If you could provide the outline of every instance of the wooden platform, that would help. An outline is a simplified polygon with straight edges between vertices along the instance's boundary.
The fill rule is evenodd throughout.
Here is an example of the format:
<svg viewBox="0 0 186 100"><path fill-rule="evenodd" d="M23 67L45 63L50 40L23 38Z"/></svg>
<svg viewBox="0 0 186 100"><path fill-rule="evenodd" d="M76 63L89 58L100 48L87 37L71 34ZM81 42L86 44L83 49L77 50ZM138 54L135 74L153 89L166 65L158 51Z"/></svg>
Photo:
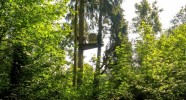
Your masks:
<svg viewBox="0 0 186 100"><path fill-rule="evenodd" d="M83 47L83 50L93 49L98 47L98 44L96 43L87 43L89 44L85 44L79 45ZM100 45L103 46L103 44Z"/></svg>

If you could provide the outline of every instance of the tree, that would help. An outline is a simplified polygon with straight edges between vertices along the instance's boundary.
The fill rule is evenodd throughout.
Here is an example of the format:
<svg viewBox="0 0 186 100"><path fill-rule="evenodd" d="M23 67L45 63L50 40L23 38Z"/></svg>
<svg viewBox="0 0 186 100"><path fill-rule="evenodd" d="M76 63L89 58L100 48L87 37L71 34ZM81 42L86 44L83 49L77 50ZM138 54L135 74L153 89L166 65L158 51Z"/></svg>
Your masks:
<svg viewBox="0 0 186 100"><path fill-rule="evenodd" d="M147 26L148 24L151 29L152 27L152 31L150 35L149 33L148 36L153 36L155 39L155 35L161 32L161 24L159 20L159 15L158 15L161 11L162 13L162 9L160 9L156 6L157 2L156 1L151 5L149 4L147 0L143 0L138 4L137 2L135 5L137 17L136 16L133 20L134 30L134 32L139 33L142 39L137 40L140 45L143 45L147 35L145 32L140 32L143 31L144 31L146 27L144 29L144 22ZM142 54L135 54L137 55L134 59L134 65L139 65L140 67L141 61L142 61L141 56L145 56ZM136 52L135 48L134 50L134 54ZM146 49L147 51L147 48L143 48ZM142 50L142 51L146 52L143 50ZM141 34L142 33L144 34Z"/></svg>
<svg viewBox="0 0 186 100"><path fill-rule="evenodd" d="M180 10L176 15L175 17L174 15L174 19L171 20L171 22L174 28L175 27L179 25L185 24L186 22L186 6L183 6Z"/></svg>
<svg viewBox="0 0 186 100"><path fill-rule="evenodd" d="M47 67L51 68L52 66L56 66L52 70L56 69L64 65L65 60L64 51L60 45L64 38L70 30L69 30L68 26L64 26L64 30L61 30L61 26L58 22L63 15L68 11L66 6L67 0L57 1L59 2L52 3L52 1L41 1L35 0L29 1L21 0L17 1L13 0L1 0L1 5L2 9L0 9L0 17L1 15L0 23L2 27L0 31L1 39L0 48L1 62L0 67L1 65L0 71L3 73L1 78L2 82L0 86L0 97L4 99L20 99L26 97L33 97L37 98L37 95L33 95L30 91L34 92L43 91L42 89L35 90L32 88L22 88L25 87L32 87L32 86L43 82L40 80L36 80L40 77L45 75L50 70L46 71ZM16 84L16 87L12 89L11 86ZM27 94L23 94L24 91ZM39 86L44 86L43 84ZM40 76L36 75L40 74ZM44 92L47 94L48 92Z"/></svg>
<svg viewBox="0 0 186 100"><path fill-rule="evenodd" d="M142 96L146 98L150 98L165 99L184 98L183 96L186 92L182 90L179 91L183 91L176 94L175 93L175 88L177 92L178 87L174 84L179 84L179 86L183 86L182 82L177 82L184 79L180 78L184 76L184 75L176 71L183 68L185 56L184 57L185 50L182 48L184 44L183 42L183 38L181 39L180 37L184 37L182 32L184 32L184 25L180 25L182 26L178 27L174 30L173 31L174 35L172 34L163 34L158 41L153 39L155 38L151 35L147 35L149 34L144 35L147 41L146 40L147 44L143 43L143 45L140 44L138 47L139 52L143 53L142 59L141 70L141 74L144 74L143 80L145 85L141 84L140 89L147 89L148 93L152 96ZM151 29L151 32L153 32L151 27L145 25L145 27L144 27L146 30ZM151 33L148 31L146 31L146 33ZM147 94L147 93L142 93L144 94L142 95ZM182 45L177 45L177 44L181 44ZM173 87L174 89L171 88Z"/></svg>
<svg viewBox="0 0 186 100"><path fill-rule="evenodd" d="M77 83L80 87L82 85L83 71L83 44L84 36L83 38L84 34L84 4L85 4L84 0L80 0L79 15L79 41L78 56L78 66L79 70L78 74Z"/></svg>
<svg viewBox="0 0 186 100"><path fill-rule="evenodd" d="M97 43L98 47L96 48L98 48L97 53L97 59L95 71L93 83L93 98L97 100L98 100L99 90L99 84L100 70L101 53L102 41L102 17L103 15L102 8L103 10L102 5L103 1L101 0L99 2L99 17L98 26L99 24L98 29L99 27L97 38Z"/></svg>
<svg viewBox="0 0 186 100"><path fill-rule="evenodd" d="M109 42L107 45L105 53L103 59L102 67L100 67L105 69L100 73L102 74L100 77L102 81L99 83L101 84L100 89L101 92L99 93L101 94L99 98L104 99L123 99L118 96L121 95L117 92L119 87L121 84L121 77L119 77L123 70L122 71L120 70L130 66L131 66L132 55L131 54L131 45L127 37L127 23L125 19L124 20L123 10L120 5L123 2L119 0L115 0L113 1L109 1L103 4L103 12L107 12L107 16L109 20L111 25L110 29L110 33ZM124 52L126 53L122 54L126 56L121 56L121 54L117 52ZM119 65L122 61L123 62L123 66ZM126 60L125 61L121 60L121 58ZM105 92L105 91L109 91L110 92Z"/></svg>
<svg viewBox="0 0 186 100"><path fill-rule="evenodd" d="M160 9L156 6L157 2L156 0L152 5L152 6L149 4L147 0L143 0L138 4L137 2L135 5L137 17L136 17L133 19L134 23L134 28L136 28L135 31L138 31L138 26L140 26L142 22L146 22L147 23L153 27L153 31L157 33L156 34L161 31L161 24L159 20L159 16L158 13L162 12L162 9Z"/></svg>
<svg viewBox="0 0 186 100"><path fill-rule="evenodd" d="M77 34L78 36L77 30L78 32L77 27L77 19L78 21L77 16L78 14L77 13L78 9L77 11L78 1L76 0L75 7L75 9L76 13L75 11L74 25L74 67L73 71L74 69L73 75L74 73L73 80L73 86L77 85L76 84L76 80L77 76L76 77L77 71L77 64L78 66L77 61Z"/></svg>
<svg viewBox="0 0 186 100"><path fill-rule="evenodd" d="M122 17L124 16L122 12L123 12L123 10L120 5L123 2L119 0L120 1L115 0L117 1L114 1L110 3L109 2L111 1L109 1L102 6L104 6L103 10L104 8L103 12L107 12L109 18L111 23L110 34L109 33L110 37L109 40L110 40L106 47L106 50L103 58L103 62L102 67L106 68L105 69L102 73L104 73L107 69L108 68L117 63L117 56L115 51L117 47L117 46L121 46L122 43L124 39L128 39L126 38L127 34L127 23L125 19Z"/></svg>

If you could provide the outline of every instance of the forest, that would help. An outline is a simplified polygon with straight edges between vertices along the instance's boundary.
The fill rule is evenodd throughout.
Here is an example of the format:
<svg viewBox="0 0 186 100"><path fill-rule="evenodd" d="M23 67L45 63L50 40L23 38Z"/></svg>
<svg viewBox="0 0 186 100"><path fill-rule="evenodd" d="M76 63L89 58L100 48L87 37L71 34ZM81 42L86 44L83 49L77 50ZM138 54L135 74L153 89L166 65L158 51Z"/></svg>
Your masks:
<svg viewBox="0 0 186 100"><path fill-rule="evenodd" d="M163 30L159 15L164 10L157 6L157 1L151 3L147 0L142 0L134 5L136 16L133 16L132 22L132 26L129 26L128 22L125 18L125 10L120 6L126 0L0 0L0 100L146 100L182 100L186 99L186 5L181 8L175 15L170 22L171 27ZM95 49L96 55L91 57L90 63L85 62L85 56L90 56L83 53L88 50ZM140 36L134 41L130 41L129 36L132 32Z"/></svg>

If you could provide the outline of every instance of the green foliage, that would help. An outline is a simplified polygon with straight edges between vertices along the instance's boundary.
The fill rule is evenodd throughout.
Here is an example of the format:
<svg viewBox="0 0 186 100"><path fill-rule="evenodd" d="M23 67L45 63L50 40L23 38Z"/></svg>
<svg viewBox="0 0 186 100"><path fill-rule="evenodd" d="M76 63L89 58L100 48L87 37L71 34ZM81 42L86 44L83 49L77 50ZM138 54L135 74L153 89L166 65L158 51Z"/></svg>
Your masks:
<svg viewBox="0 0 186 100"><path fill-rule="evenodd" d="M0 17L1 15L0 24L1 29L0 32L0 57L1 61L0 68L1 75L0 80L2 80L0 83L0 94L2 98L17 99L31 98L40 99L48 98L52 97L48 94L54 95L59 94L57 90L61 90L62 86L60 86L63 81L59 78L62 74L63 66L65 63L65 52L60 46L65 37L70 31L67 25L62 31L60 23L58 23L67 11L67 7L65 6L68 0L64 0L56 2L52 0L48 1L29 0L3 0L1 3ZM19 77L19 82L15 84L11 82L11 76L14 80ZM17 70L17 77L10 73L15 73L15 72ZM22 46L17 46L18 43ZM26 62L24 64L21 62ZM52 98L57 98L55 96ZM19 70L16 69L17 67Z"/></svg>
<svg viewBox="0 0 186 100"><path fill-rule="evenodd" d="M117 71L113 71L113 76L115 77L111 80L113 81L114 79L112 90L113 88L112 94L113 94L112 98L116 98L113 96L116 96L118 100L119 99L123 98L128 99L137 99L135 100L142 99L183 99L185 94L185 73L185 67L184 69L186 62L185 49L186 43L185 45L186 40L185 35L186 30L186 25L182 25L178 27L174 30L172 35L166 34L162 35L159 40L155 40L153 35L147 36L153 31L150 31L148 25L143 24L143 29L145 30L141 31L145 34L143 37L143 41L138 45L137 46L138 50L137 52L141 59L141 63L140 66L132 66L128 65L125 63L126 53L122 52L124 50L120 49L118 53L122 59L120 59L118 65L113 67L121 66L120 67ZM147 34L144 33L149 33Z"/></svg>
<svg viewBox="0 0 186 100"><path fill-rule="evenodd" d="M64 48L68 45L73 44L72 42L68 43L67 37L71 31L69 25L66 23L60 23L60 21L68 11L68 7L66 7L68 0L60 0L56 1L50 0L0 0L0 99L22 100L26 99L33 100L59 100L83 100L94 99L92 93L94 85L93 81L95 72L94 67L88 64L84 64L83 79L82 85L79 87L73 86L72 80L73 78L73 68L71 64L65 60L66 56L66 52ZM165 32L158 38L155 37L156 33L161 31L161 25L157 14L162 11L156 7L156 1L152 6L145 0L136 5L136 12L138 15L134 21L136 26L134 27L140 35L140 39L136 44L134 49L128 39L127 34L127 24L122 13L123 11L120 6L121 0L104 0L103 9L103 18L108 19L106 23L111 23L111 29L109 49L106 52L106 60L103 59L103 65L100 71L103 71L97 79L99 80L99 86L97 95L99 100L131 100L156 99L160 100L173 99L185 99L186 91L186 67L186 25L184 22L184 9L182 9L175 19L175 27L170 31ZM87 12L89 12L89 17L94 17L99 11L98 2L93 0L88 0L87 3L92 3L90 7L86 6ZM135 61L134 53L136 54L137 62ZM71 8L70 12L74 13ZM96 14L93 13L95 9Z"/></svg>
<svg viewBox="0 0 186 100"><path fill-rule="evenodd" d="M159 15L158 15L161 11L162 13L162 9L160 9L157 7L157 3L156 1L151 5L149 4L147 0L143 0L138 4L137 2L135 5L137 17L136 17L133 19L134 23L134 28L135 28L134 30L138 32L139 31L138 28L142 23L142 22L146 22L147 24L151 25L154 32L156 33L161 31L162 30L161 28L161 24L159 20Z"/></svg>

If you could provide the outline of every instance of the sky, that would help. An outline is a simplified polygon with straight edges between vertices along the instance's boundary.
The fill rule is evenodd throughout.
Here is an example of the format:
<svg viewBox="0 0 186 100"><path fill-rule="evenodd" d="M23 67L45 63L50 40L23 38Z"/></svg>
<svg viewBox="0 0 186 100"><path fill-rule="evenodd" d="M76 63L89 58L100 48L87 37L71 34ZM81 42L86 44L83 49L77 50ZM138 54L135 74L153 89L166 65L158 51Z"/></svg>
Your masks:
<svg viewBox="0 0 186 100"><path fill-rule="evenodd" d="M186 0L156 0L157 2L157 5L158 7L164 9L162 10L164 11L159 14L160 20L162 24L162 28L165 29L169 28L171 24L170 23L171 20L181 8L182 6L186 5ZM122 7L125 10L124 15L126 16L124 16L127 21L128 21L129 25L129 28L132 22L132 18L134 18L136 16L135 11L135 6L134 8L135 3L138 3L142 0L123 0ZM84 59L85 63L90 63L90 60L93 55L96 55L97 49L93 49L91 50L86 50L84 53L85 58ZM133 39L137 36L134 34L129 34L129 38ZM148 1L151 5L155 0L149 0ZM106 45L106 42L104 41L105 44L103 45ZM101 49L104 50L104 47Z"/></svg>
<svg viewBox="0 0 186 100"><path fill-rule="evenodd" d="M162 12L159 14L160 18L160 20L163 25L162 24L163 29L169 28L170 24L170 21L173 17L179 10L182 6L186 5L186 0L155 0L157 1L157 5L159 8L163 8L163 12ZM142 0L123 0L123 4L121 5L124 10L125 10L124 14L127 21L129 21L129 23L131 22L132 18L136 16L135 13L135 6L134 8L135 3L138 3ZM152 4L152 2L156 1L154 0L148 0L149 3Z"/></svg>

